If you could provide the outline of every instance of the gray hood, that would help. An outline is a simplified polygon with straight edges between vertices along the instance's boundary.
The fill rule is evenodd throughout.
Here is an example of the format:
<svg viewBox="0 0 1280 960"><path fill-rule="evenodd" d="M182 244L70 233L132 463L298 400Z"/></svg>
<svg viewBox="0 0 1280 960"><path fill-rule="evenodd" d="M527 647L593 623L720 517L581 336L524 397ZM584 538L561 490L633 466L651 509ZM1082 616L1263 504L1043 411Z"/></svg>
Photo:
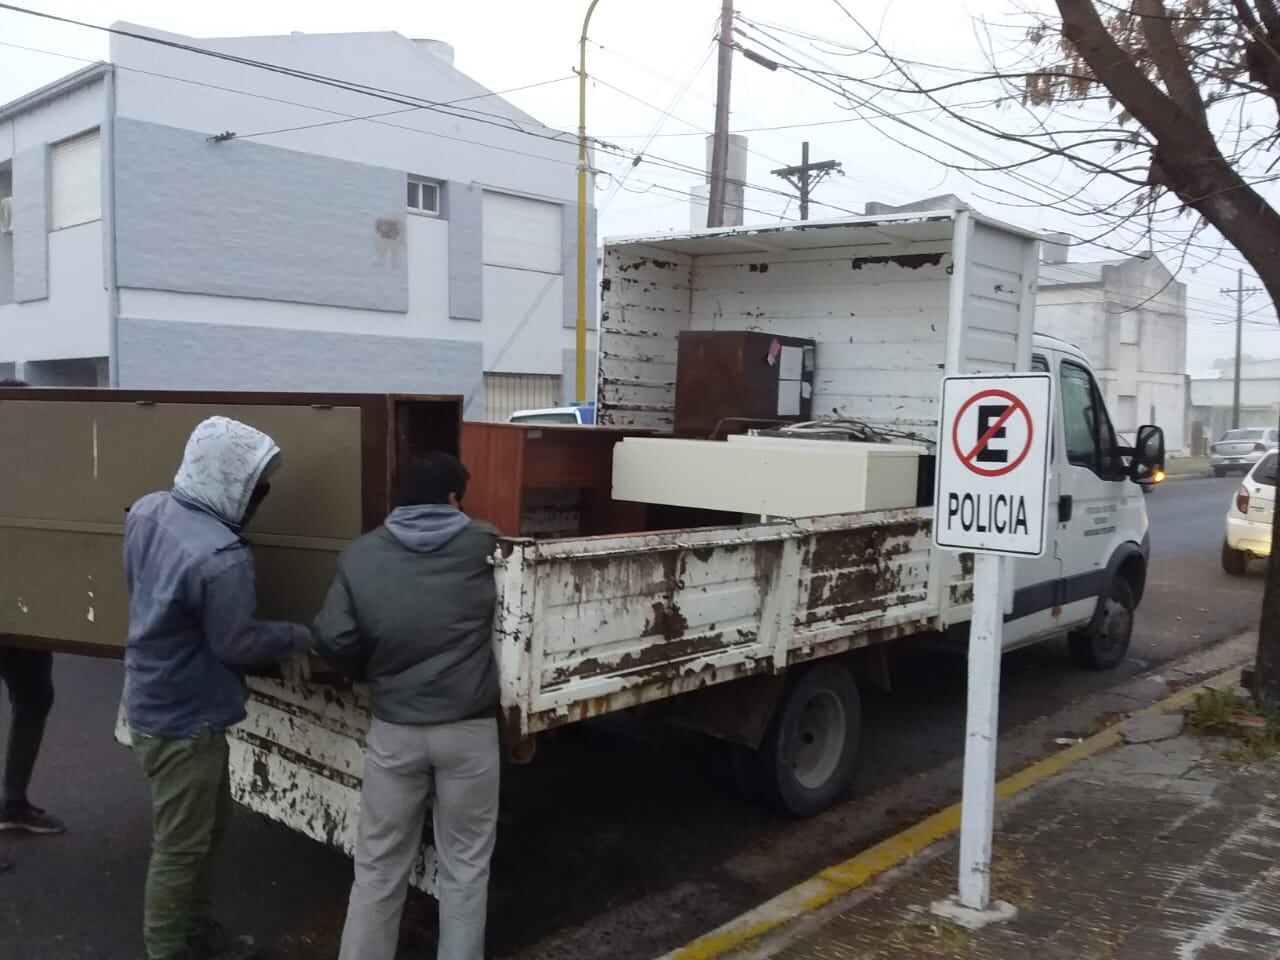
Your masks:
<svg viewBox="0 0 1280 960"><path fill-rule="evenodd" d="M205 510L232 527L239 527L243 522L252 493L256 486L279 466L281 452L271 437L252 427L226 417L212 417L199 424L190 435L181 465L174 479L173 492L180 500Z"/></svg>
<svg viewBox="0 0 1280 960"><path fill-rule="evenodd" d="M445 504L429 504L396 508L386 519L385 526L395 540L407 549L421 553L431 552L448 543L470 524L470 518L455 507Z"/></svg>

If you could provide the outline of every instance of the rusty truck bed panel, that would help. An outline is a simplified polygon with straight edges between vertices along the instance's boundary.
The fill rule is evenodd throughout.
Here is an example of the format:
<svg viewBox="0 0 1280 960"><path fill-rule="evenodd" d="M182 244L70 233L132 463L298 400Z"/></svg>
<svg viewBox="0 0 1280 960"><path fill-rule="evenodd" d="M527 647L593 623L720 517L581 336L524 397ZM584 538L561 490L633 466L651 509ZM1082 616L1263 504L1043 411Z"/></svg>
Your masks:
<svg viewBox="0 0 1280 960"><path fill-rule="evenodd" d="M557 541L503 540L495 564L500 597L494 644L500 663L505 734L510 739L744 677L773 673L795 663L938 628L968 612L946 605L953 593L968 589L970 566L929 547L930 510L911 509L738 527ZM277 681L251 678L248 719L231 732L233 792L246 807L350 854L358 831L363 740L370 721L364 690L320 686L289 687ZM424 890L434 890L436 859L426 843L412 881Z"/></svg>
<svg viewBox="0 0 1280 960"><path fill-rule="evenodd" d="M736 527L546 542L506 541L497 564L500 604L496 638L501 664L503 706L510 735L523 735L743 677L780 671L793 663L947 625L967 574L949 556L929 549L931 510L910 509Z"/></svg>

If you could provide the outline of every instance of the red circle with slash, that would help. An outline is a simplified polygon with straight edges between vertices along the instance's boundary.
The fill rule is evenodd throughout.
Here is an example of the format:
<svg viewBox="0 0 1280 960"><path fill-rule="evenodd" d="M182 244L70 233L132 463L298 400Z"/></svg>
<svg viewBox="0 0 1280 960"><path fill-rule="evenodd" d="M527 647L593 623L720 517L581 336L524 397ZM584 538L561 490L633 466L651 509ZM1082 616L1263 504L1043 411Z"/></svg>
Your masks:
<svg viewBox="0 0 1280 960"><path fill-rule="evenodd" d="M961 407L954 420L952 432L953 449L963 465L978 476L997 477L1005 475L1016 469L1030 453L1034 432L1034 428L1029 411L1021 399L1007 391L996 389L989 389L976 394L968 399ZM975 458L1010 419L1019 412L1026 420L1026 438L1022 451L1008 463L992 468L988 468L977 465ZM991 398L1007 401L1009 405L1005 412L991 424L975 445L967 452L960 446L959 427L965 414L975 402Z"/></svg>

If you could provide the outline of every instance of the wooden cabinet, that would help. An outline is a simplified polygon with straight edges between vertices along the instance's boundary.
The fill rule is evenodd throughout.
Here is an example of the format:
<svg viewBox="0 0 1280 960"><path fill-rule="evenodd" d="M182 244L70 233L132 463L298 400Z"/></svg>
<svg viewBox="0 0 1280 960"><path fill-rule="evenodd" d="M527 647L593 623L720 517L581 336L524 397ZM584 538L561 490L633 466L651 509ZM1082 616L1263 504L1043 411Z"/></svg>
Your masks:
<svg viewBox="0 0 1280 960"><path fill-rule="evenodd" d="M463 505L468 515L489 521L505 536L552 537L590 536L644 530L646 512L642 505L611 500L613 446L625 436L644 435L640 432L596 427L551 426L492 423L465 423L462 429L461 456L472 476Z"/></svg>
<svg viewBox="0 0 1280 960"><path fill-rule="evenodd" d="M679 334L674 419L674 432L680 436L717 440L728 434L744 432L749 425L810 420L816 352L815 341L752 331L683 331Z"/></svg>

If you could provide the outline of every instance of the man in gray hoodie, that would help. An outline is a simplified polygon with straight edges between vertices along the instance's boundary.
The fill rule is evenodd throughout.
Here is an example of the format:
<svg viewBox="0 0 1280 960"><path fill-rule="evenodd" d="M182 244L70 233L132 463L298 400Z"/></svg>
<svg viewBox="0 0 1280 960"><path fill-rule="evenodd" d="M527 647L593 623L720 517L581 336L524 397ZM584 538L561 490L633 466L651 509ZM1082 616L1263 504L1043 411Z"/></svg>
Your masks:
<svg viewBox="0 0 1280 960"><path fill-rule="evenodd" d="M280 451L270 437L238 421L215 416L199 424L191 434L171 491L148 494L131 507L125 527L124 562L130 598L124 703L134 751L150 783L153 811L153 847L145 890L144 940L150 960L240 960L257 955L250 937L228 938L211 918L211 890L215 855L231 814L226 730L246 717L246 689L241 669L287 658L311 647L310 631L298 624L257 620L254 558L240 532L270 489L268 479L280 462Z"/></svg>
<svg viewBox="0 0 1280 960"><path fill-rule="evenodd" d="M433 798L434 839L439 862L439 960L483 960L489 867L497 823L500 756L496 710L500 693L492 642L495 588L490 560L499 534L491 525L468 518L459 508L470 476L456 457L434 452L407 465L400 502L382 526L352 543L340 557L335 581L313 628L319 654L340 671L369 685L374 719L366 743L361 819L349 907L340 954L341 960L394 960L407 885L421 841L429 800Z"/></svg>

